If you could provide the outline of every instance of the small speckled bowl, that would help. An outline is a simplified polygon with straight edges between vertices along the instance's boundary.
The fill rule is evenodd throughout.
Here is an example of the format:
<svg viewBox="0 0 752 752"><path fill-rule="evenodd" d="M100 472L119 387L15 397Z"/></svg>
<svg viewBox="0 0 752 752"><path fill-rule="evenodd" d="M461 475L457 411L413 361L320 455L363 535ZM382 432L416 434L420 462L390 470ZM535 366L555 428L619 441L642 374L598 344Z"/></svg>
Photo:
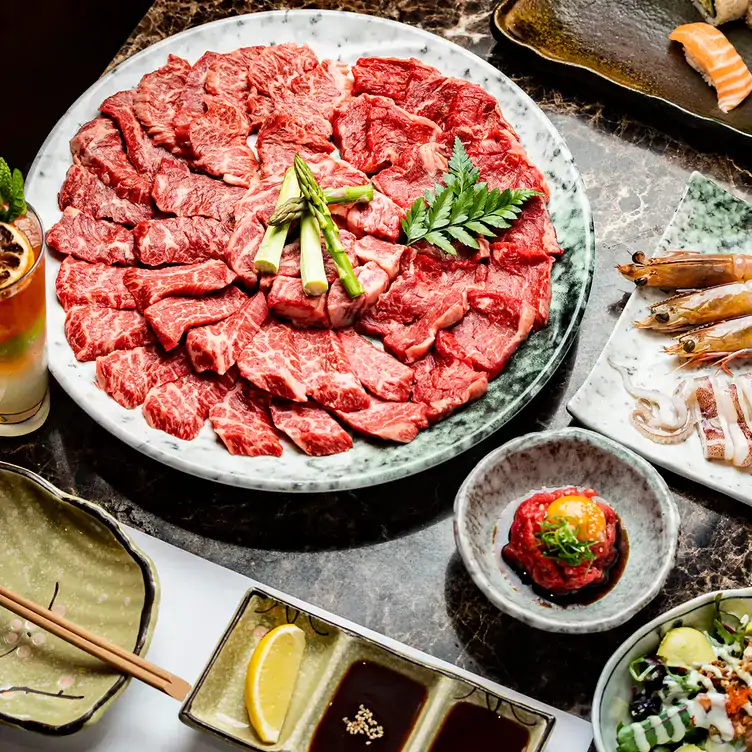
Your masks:
<svg viewBox="0 0 752 752"><path fill-rule="evenodd" d="M616 731L619 723L630 723L629 706L635 684L629 672L629 665L635 659L655 651L666 632L673 627L687 626L706 631L711 628L715 610L714 601L720 591L722 598L722 609L740 616L745 615L752 617L752 587L738 590L716 591L699 596L660 615L637 631L622 644L607 662L598 681L592 707L592 719L595 745L598 752L617 752Z"/></svg>
<svg viewBox="0 0 752 752"><path fill-rule="evenodd" d="M508 443L488 455L475 467L458 492L455 503L455 537L459 551L472 578L495 606L528 625L551 632L588 633L609 630L627 621L657 595L673 565L679 526L678 512L666 483L649 463L628 449L593 432L574 428L525 435ZM616 511L628 536L630 549L623 573L614 587L598 600L586 605L557 605L541 598L502 560L494 554L494 530L499 522L497 533L505 543L517 505L532 491L544 488L553 489L566 486L591 487Z"/></svg>
<svg viewBox="0 0 752 752"><path fill-rule="evenodd" d="M29 470L0 461L0 580L4 585L111 642L142 656L150 644L158 613L159 583L152 562L125 534L115 519L96 505L63 492ZM49 735L66 736L98 721L124 691L130 679L56 637L0 608L0 722ZM78 749L88 747L83 741Z"/></svg>

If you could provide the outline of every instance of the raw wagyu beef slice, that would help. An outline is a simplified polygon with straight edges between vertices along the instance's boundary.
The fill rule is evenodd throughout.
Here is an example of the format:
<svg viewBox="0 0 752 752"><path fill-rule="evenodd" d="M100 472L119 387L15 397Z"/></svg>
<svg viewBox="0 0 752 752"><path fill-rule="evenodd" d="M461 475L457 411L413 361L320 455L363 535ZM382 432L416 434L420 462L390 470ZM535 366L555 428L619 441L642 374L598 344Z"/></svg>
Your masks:
<svg viewBox="0 0 752 752"><path fill-rule="evenodd" d="M235 383L236 375L232 373L221 377L214 374L201 374L189 373L174 381L152 387L147 394L142 408L145 419L150 426L184 440L192 440L198 435L205 422L211 408L223 398Z"/></svg>
<svg viewBox="0 0 752 752"><path fill-rule="evenodd" d="M513 243L527 250L542 250L551 255L556 256L562 255L563 251L558 243L555 231L547 207L541 197L535 196L528 200L518 218L509 229L504 232L500 240L506 243Z"/></svg>
<svg viewBox="0 0 752 752"><path fill-rule="evenodd" d="M547 324L551 299L551 269L554 259L540 248L526 249L515 244L497 243L492 246L492 257L488 269L488 278L485 284L485 290L495 290L517 298L532 307L536 311L535 330Z"/></svg>
<svg viewBox="0 0 752 752"><path fill-rule="evenodd" d="M281 456L283 449L269 414L264 395L248 383L241 380L224 398L210 409L209 418L214 429L232 455L261 456L266 455Z"/></svg>
<svg viewBox="0 0 752 752"><path fill-rule="evenodd" d="M296 277L276 276L273 281L268 297L269 308L282 318L290 319L296 326L305 327L325 327L329 324L327 315L326 296L307 296L303 290L300 279Z"/></svg>
<svg viewBox="0 0 752 752"><path fill-rule="evenodd" d="M384 401L371 396L369 406L361 410L350 412L336 411L336 415L348 425L357 431L369 436L401 443L408 443L414 440L421 429L428 427L429 423L426 417L426 405L409 402L398 402Z"/></svg>
<svg viewBox="0 0 752 752"><path fill-rule="evenodd" d="M294 78L315 68L318 64L318 60L315 54L308 45L300 45L289 42L276 45L261 47L258 52L248 64L248 80L250 86L267 96L273 96L278 90L286 88Z"/></svg>
<svg viewBox="0 0 752 752"><path fill-rule="evenodd" d="M89 263L67 256L60 266L56 280L56 294L65 311L76 305L87 305L91 304L118 309L136 309L136 300L123 282L127 269L123 267L116 267L98 263Z"/></svg>
<svg viewBox="0 0 752 752"><path fill-rule="evenodd" d="M145 310L144 315L163 346L168 351L177 347L185 331L192 327L213 323L225 319L241 307L248 297L237 288L232 286L224 290L211 294L199 299L184 297L172 297L161 300Z"/></svg>
<svg viewBox="0 0 752 752"><path fill-rule="evenodd" d="M405 59L401 58L369 57L364 57L359 59L352 69L352 73L355 81L354 89L355 93L365 93L392 98L396 103L401 103L408 92L411 82L441 76L438 70L414 58Z"/></svg>
<svg viewBox="0 0 752 752"><path fill-rule="evenodd" d="M229 237L229 233L223 224L216 220L200 216L157 219L139 223L134 229L135 253L141 263L150 266L158 266L164 264L191 264L207 259L224 259Z"/></svg>
<svg viewBox="0 0 752 752"><path fill-rule="evenodd" d="M409 399L414 378L412 369L377 347L368 340L351 329L342 330L338 335L349 363L359 381L373 394L384 400L405 402Z"/></svg>
<svg viewBox="0 0 752 752"><path fill-rule="evenodd" d="M300 360L296 351L293 337L294 333L290 327L270 318L254 336L249 345L243 350L238 358L238 366L241 375L257 387L274 395L300 402L306 402L306 388L303 382Z"/></svg>
<svg viewBox="0 0 752 752"><path fill-rule="evenodd" d="M433 423L445 418L457 408L466 403L479 398L487 391L488 379L485 373L476 371L464 362L451 357L447 358L429 353L415 365L415 385L412 398L415 403L425 403L427 417Z"/></svg>
<svg viewBox="0 0 752 752"><path fill-rule="evenodd" d="M191 329L186 337L186 347L195 370L199 372L209 369L223 375L230 367L236 363L240 354L251 342L268 315L266 297L261 293L257 293L233 314L219 323Z"/></svg>
<svg viewBox="0 0 752 752"><path fill-rule="evenodd" d="M239 201L245 191L241 187L228 185L205 175L201 175L191 172L186 165L170 159L165 159L154 179L152 190L152 196L158 208L165 212L175 214L180 217L199 216L209 217L222 221L227 221L232 217L235 204Z"/></svg>
<svg viewBox="0 0 752 752"><path fill-rule="evenodd" d="M407 246L380 240L372 236L367 235L354 242L354 251L359 261L363 264L374 262L387 272L390 281L394 281L399 272L400 260Z"/></svg>
<svg viewBox="0 0 752 752"><path fill-rule="evenodd" d="M401 221L404 216L404 210L388 197L374 190L373 199L367 203L341 204L330 206L331 213L342 221L349 231L358 237L365 235L372 235L393 242L397 240L401 231Z"/></svg>
<svg viewBox="0 0 752 752"><path fill-rule="evenodd" d="M408 325L395 327L387 333L383 340L386 348L395 354L406 363L413 363L424 355L432 346L439 331L449 327L461 320L468 309L467 294L461 290L451 290L440 296L435 296L430 306L418 319Z"/></svg>
<svg viewBox="0 0 752 752"><path fill-rule="evenodd" d="M81 305L70 308L67 312L65 322L65 335L78 361L90 361L117 350L128 349L148 344L154 341L154 336L143 316L135 310L118 310L92 305Z"/></svg>
<svg viewBox="0 0 752 752"><path fill-rule="evenodd" d="M254 154L247 142L249 127L248 119L244 111L239 106L217 99L207 99L206 112L193 119L187 127L188 141L197 166L208 173L219 177L229 184L244 187L249 187L257 174L258 163Z"/></svg>
<svg viewBox="0 0 752 752"><path fill-rule="evenodd" d="M201 297L208 293L223 289L235 281L236 276L223 261L214 259L187 265L181 265L158 269L130 268L126 273L123 280L136 302L136 307L143 311L150 306L166 297L175 296Z"/></svg>
<svg viewBox="0 0 752 752"><path fill-rule="evenodd" d="M245 106L249 90L249 66L261 53L264 47L260 46L240 48L226 54L217 55L210 61L205 83L206 92L229 103Z"/></svg>
<svg viewBox="0 0 752 752"><path fill-rule="evenodd" d="M108 219L120 224L133 225L149 219L154 215L151 205L137 204L119 197L112 188L104 184L96 175L80 165L74 163L69 168L63 185L58 195L59 208L63 212L68 206L81 210L98 219Z"/></svg>
<svg viewBox="0 0 752 752"><path fill-rule="evenodd" d="M364 409L369 403L369 397L351 369L343 348L335 332L329 329L321 330L295 330L293 334L294 346L299 359L303 382L308 395L321 404L336 410L349 411Z"/></svg>
<svg viewBox="0 0 752 752"><path fill-rule="evenodd" d="M136 92L134 106L136 115L156 145L163 146L171 151L178 150L174 128L174 121L179 101L187 80L191 67L187 61L175 55L169 55L167 64L161 68L142 77Z"/></svg>
<svg viewBox="0 0 752 752"><path fill-rule="evenodd" d="M275 426L286 435L305 453L312 456L322 456L346 452L352 447L352 440L349 434L320 406L312 404L303 404L275 399L270 404L271 416Z"/></svg>
<svg viewBox="0 0 752 752"><path fill-rule="evenodd" d="M333 328L340 328L351 326L362 312L374 305L378 298L389 286L389 278L387 273L374 262L369 262L364 265L355 268L354 273L363 287L364 293L354 298L350 298L341 281L337 279L330 288L326 301L328 318Z"/></svg>
<svg viewBox="0 0 752 752"><path fill-rule="evenodd" d="M206 109L205 98L205 86L209 70L215 59L220 57L217 52L205 52L191 68L186 77L183 89L175 104L175 113L173 121L173 128L178 149L182 151L189 150L188 139L188 128L193 120L204 113Z"/></svg>
<svg viewBox="0 0 752 752"><path fill-rule="evenodd" d="M479 170L481 180L487 183L490 189L497 188L501 190L520 188L527 188L542 193L546 202L549 197L549 188L543 175L529 160L520 146L514 142L517 148L506 150L505 145L506 139L502 137L500 145L503 153L493 153L494 144L485 141L478 149L490 149L490 151L477 153L472 152L468 155ZM494 134L494 138L500 138Z"/></svg>
<svg viewBox="0 0 752 752"><path fill-rule="evenodd" d="M257 284L258 277L254 264L255 257L264 238L265 228L259 219L253 214L248 214L240 219L233 231L228 242L226 253L226 259L229 266L235 271L246 286L252 289Z"/></svg>
<svg viewBox="0 0 752 752"><path fill-rule="evenodd" d="M439 332L436 339L436 350L446 357L456 357L479 370L486 371L490 380L497 376L523 341L527 338L532 329L536 315L535 309L527 303L504 293L489 291L471 291L468 296L471 309L460 322L450 329Z"/></svg>
<svg viewBox="0 0 752 752"><path fill-rule="evenodd" d="M113 121L105 117L98 117L83 126L69 143L74 161L93 172L107 185L113 188L117 195L138 204L150 205L150 180L139 174L128 158L124 150L120 133Z"/></svg>
<svg viewBox="0 0 752 752"><path fill-rule="evenodd" d="M410 207L416 199L423 196L426 191L433 191L436 184L440 182L448 167L447 159L444 155L444 147L434 142L406 148L398 157L392 166L378 173L373 181L376 188L400 206L406 209Z"/></svg>
<svg viewBox="0 0 752 752"><path fill-rule="evenodd" d="M433 121L409 113L398 106L392 99L365 94L347 101L336 110L333 118L334 138L343 158L357 168L369 173L376 172L395 162L406 148L437 140L441 135L441 130Z"/></svg>
<svg viewBox="0 0 752 752"><path fill-rule="evenodd" d="M158 170L162 160L168 153L153 144L136 116L134 110L136 95L134 90L118 92L105 100L100 106L100 111L104 114L110 116L117 122L125 143L127 156L138 172L151 180Z"/></svg>
<svg viewBox="0 0 752 752"><path fill-rule="evenodd" d="M180 347L168 354L158 345L147 345L125 350L119 350L96 359L96 384L122 406L131 409L143 403L147 393L152 387L178 379L191 372L191 366L184 349Z"/></svg>
<svg viewBox="0 0 752 752"><path fill-rule="evenodd" d="M132 231L120 225L104 220L96 219L90 215L73 207L67 207L63 213L61 220L51 227L46 236L47 244L58 252L94 263L132 265L136 263L134 251L134 239Z"/></svg>
<svg viewBox="0 0 752 752"><path fill-rule="evenodd" d="M295 154L299 152L305 160L320 153L329 154L335 149L330 140L331 130L330 123L314 113L304 111L300 112L275 111L265 121L259 131L256 144L264 176L278 174L291 165Z"/></svg>

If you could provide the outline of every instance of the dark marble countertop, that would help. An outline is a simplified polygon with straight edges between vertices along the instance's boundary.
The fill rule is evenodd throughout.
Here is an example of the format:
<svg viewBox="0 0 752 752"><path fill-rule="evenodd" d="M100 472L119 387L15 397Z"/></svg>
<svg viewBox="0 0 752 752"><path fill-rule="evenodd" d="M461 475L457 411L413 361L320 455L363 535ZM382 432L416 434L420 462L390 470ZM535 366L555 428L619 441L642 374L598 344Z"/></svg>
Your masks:
<svg viewBox="0 0 752 752"><path fill-rule="evenodd" d="M317 6L367 12L422 26L466 47L499 67L535 99L567 140L585 181L594 212L597 241L597 268L592 296L577 340L565 362L539 396L516 419L483 444L439 468L386 486L328 495L275 495L216 486L163 467L108 435L55 386L50 420L38 435L0 444L2 458L34 469L64 489L101 503L122 521L190 551L554 705L587 717L598 674L609 655L631 632L655 614L706 590L749 585L752 568L752 509L678 477L666 474L681 511L682 527L677 564L660 596L631 622L609 633L587 636L564 636L537 632L498 612L473 585L454 548L451 518L453 498L463 478L482 456L515 435L570 423L565 404L586 377L618 317L630 288L612 269L636 250L650 251L668 221L691 171L698 170L742 195L752 195L752 174L727 156L697 152L676 130L668 118L659 123L671 136L629 118L625 101L598 102L595 91L549 72L508 44L496 44L489 30L489 0L415 3L411 0L346 0ZM157 0L114 62L182 29L232 14L288 7L277 0Z"/></svg>

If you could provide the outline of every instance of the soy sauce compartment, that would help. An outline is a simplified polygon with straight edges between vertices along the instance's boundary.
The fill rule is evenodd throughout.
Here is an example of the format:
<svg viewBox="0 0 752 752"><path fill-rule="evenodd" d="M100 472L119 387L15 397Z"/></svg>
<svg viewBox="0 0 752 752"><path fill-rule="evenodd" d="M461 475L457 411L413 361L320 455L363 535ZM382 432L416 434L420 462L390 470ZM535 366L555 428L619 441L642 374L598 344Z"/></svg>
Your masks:
<svg viewBox="0 0 752 752"><path fill-rule="evenodd" d="M255 588L246 595L181 710L179 719L188 725L243 749L274 752L367 752L374 749L384 752L429 752L442 734L455 733L447 724L457 725L457 714L476 713L484 708L496 714L500 738L506 742L511 732L521 733L526 728L528 745L507 752L541 752L553 728L554 719L544 713L488 692L484 687L456 676L450 669L430 666L431 659L393 641L359 634L357 625L324 612L319 617ZM306 648L297 682L280 740L277 744L262 744L249 722L244 699L246 669L255 646L269 629L292 622L306 633ZM348 733L348 724L357 723L362 704L364 713L360 718L374 735ZM380 726L383 734L373 732Z"/></svg>
<svg viewBox="0 0 752 752"><path fill-rule="evenodd" d="M327 708L312 735L309 752L363 752L367 749L366 742L371 742L379 752L401 752L408 748L409 742L421 724L429 698L439 680L434 672L386 651L381 647L362 642L355 638L345 657L348 665L338 685L328 699Z"/></svg>

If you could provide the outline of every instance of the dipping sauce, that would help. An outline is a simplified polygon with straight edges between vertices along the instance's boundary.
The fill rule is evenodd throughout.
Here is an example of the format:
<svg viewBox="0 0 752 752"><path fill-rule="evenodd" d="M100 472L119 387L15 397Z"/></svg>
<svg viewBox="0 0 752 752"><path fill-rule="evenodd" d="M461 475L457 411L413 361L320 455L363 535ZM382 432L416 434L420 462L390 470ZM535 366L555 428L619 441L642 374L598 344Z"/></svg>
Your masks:
<svg viewBox="0 0 752 752"><path fill-rule="evenodd" d="M467 702L461 702L454 705L445 718L438 734L428 752L459 752L464 749L471 750L498 750L502 752L525 752L529 739L529 733L523 726L499 715L487 708Z"/></svg>
<svg viewBox="0 0 752 752"><path fill-rule="evenodd" d="M361 661L351 665L342 679L315 732L308 752L369 752L374 749L380 752L400 752L408 738L427 696L427 690L422 684L398 672L371 661Z"/></svg>
<svg viewBox="0 0 752 752"><path fill-rule="evenodd" d="M626 564L628 546L626 534L615 511L593 489L569 487L531 491L517 508L509 530L509 542L501 547L502 533L498 525L495 534L495 550L516 572L524 582L530 583L535 591L549 600L561 603L590 603L605 595L616 583Z"/></svg>

